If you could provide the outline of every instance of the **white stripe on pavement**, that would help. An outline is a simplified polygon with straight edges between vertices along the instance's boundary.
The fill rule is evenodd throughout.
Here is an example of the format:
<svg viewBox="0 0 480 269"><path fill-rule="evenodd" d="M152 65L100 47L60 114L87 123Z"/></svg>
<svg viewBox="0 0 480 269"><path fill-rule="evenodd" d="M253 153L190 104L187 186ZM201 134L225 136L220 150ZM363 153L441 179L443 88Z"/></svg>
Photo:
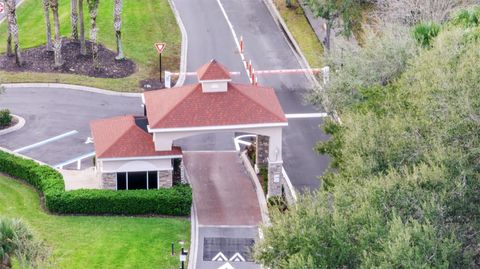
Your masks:
<svg viewBox="0 0 480 269"><path fill-rule="evenodd" d="M44 140L34 144L17 149L12 152L18 153L21 152L50 143L57 140L73 135L78 133L78 131L75 130L68 132L45 140Z"/></svg>
<svg viewBox="0 0 480 269"><path fill-rule="evenodd" d="M312 118L323 118L328 116L328 114L326 113L300 113L296 114L285 114L286 118L289 119L295 119Z"/></svg>
<svg viewBox="0 0 480 269"><path fill-rule="evenodd" d="M85 154L75 158L69 160L55 165L52 167L61 169L65 166L79 161L81 162L84 159L95 156L96 153L95 152L92 152Z"/></svg>

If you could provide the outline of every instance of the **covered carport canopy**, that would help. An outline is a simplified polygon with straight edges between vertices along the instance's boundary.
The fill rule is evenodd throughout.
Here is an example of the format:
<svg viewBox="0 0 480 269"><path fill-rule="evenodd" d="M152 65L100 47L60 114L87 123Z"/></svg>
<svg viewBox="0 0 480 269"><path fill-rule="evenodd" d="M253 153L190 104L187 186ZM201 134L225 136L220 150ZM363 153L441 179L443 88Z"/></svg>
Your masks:
<svg viewBox="0 0 480 269"><path fill-rule="evenodd" d="M268 145L262 145L263 150L268 151L268 161L269 179L269 195L277 195L281 194L281 182L283 162L282 155L282 127L289 125L273 88L232 83L229 71L224 66L213 60L197 70L198 83L176 88L145 92L142 97L148 121L148 132L153 134L156 151L167 151L172 149L173 142L178 139L200 134L227 131L252 133L268 138Z"/></svg>

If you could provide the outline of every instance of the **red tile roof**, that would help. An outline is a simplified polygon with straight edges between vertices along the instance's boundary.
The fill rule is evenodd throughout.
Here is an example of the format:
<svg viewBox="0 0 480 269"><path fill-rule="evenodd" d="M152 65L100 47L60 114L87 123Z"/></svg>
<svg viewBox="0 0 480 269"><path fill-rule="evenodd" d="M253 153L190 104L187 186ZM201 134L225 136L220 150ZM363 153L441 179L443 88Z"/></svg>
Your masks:
<svg viewBox="0 0 480 269"><path fill-rule="evenodd" d="M231 77L229 71L222 65L215 60L213 58L210 62L204 65L197 70L197 76L199 81L212 80L227 80L231 79Z"/></svg>
<svg viewBox="0 0 480 269"><path fill-rule="evenodd" d="M214 126L249 124L276 123L283 123L287 122L281 106L273 89L264 87L228 83L228 87L227 92L203 93L201 84L195 84L177 88L157 90L144 93L145 101L149 123L151 128L172 128Z"/></svg>
<svg viewBox="0 0 480 269"><path fill-rule="evenodd" d="M133 157L156 156L181 155L182 152L180 147L172 147L172 151L155 151L152 135L146 132L136 124L134 116L128 115L111 118L98 120L97 120L90 123L97 158L112 158Z"/></svg>

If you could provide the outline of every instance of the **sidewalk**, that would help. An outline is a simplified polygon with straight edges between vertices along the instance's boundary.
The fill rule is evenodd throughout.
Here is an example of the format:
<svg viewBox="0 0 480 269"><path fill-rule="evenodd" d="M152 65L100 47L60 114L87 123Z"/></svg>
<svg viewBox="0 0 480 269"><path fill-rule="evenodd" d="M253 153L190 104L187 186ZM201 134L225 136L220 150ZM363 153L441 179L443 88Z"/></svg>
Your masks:
<svg viewBox="0 0 480 269"><path fill-rule="evenodd" d="M258 226L262 221L259 203L253 184L248 176L237 152L233 151L192 151L184 153L184 163L188 178L193 190L194 212L196 231L192 232L192 239L191 268L202 269L219 268L223 266L232 266L236 269L260 269L259 265L254 263L250 250L258 236Z"/></svg>

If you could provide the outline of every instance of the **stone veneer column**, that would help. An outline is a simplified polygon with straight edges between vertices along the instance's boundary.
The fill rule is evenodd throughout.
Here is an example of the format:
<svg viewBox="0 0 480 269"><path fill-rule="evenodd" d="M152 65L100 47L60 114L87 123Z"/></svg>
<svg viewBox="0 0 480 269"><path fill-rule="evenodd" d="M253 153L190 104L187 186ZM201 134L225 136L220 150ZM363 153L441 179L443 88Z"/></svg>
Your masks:
<svg viewBox="0 0 480 269"><path fill-rule="evenodd" d="M117 180L116 173L102 173L101 175L101 179L102 189L106 189L115 190L117 189Z"/></svg>
<svg viewBox="0 0 480 269"><path fill-rule="evenodd" d="M279 162L280 163L269 163L268 166L268 197L277 196L281 196L282 194L282 182L283 182L282 178L283 176L282 171L283 163Z"/></svg>
<svg viewBox="0 0 480 269"><path fill-rule="evenodd" d="M268 165L269 147L269 137L267 136L257 135L256 140L256 161L255 165L258 167L265 167Z"/></svg>
<svg viewBox="0 0 480 269"><path fill-rule="evenodd" d="M172 171L158 171L158 184L159 188L168 188L172 187Z"/></svg>

